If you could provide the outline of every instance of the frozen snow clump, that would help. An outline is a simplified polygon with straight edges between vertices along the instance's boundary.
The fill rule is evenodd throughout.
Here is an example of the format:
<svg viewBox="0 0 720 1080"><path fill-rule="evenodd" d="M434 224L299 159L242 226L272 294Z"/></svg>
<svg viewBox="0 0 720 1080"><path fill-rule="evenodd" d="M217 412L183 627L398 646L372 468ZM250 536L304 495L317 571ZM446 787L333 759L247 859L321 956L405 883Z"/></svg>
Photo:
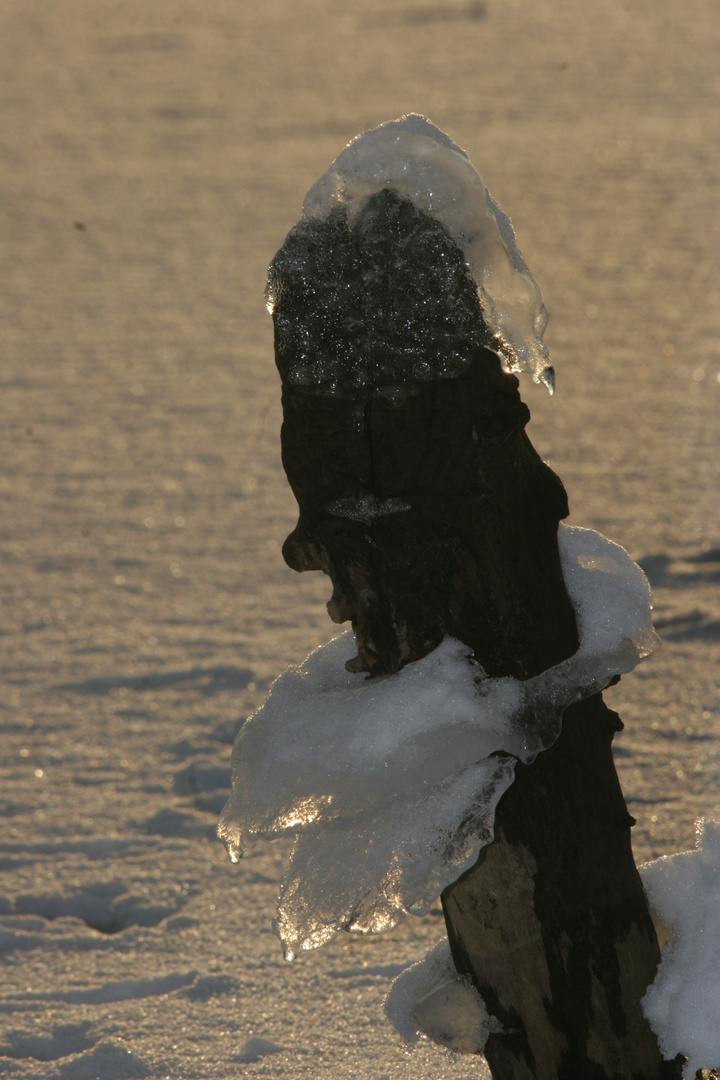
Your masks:
<svg viewBox="0 0 720 1080"><path fill-rule="evenodd" d="M642 880L651 905L672 933L670 943L665 947L655 980L642 999L643 1010L657 1036L664 1057L672 1060L679 1052L687 1057L684 1076L693 1077L700 1068L720 1069L720 863L720 822L702 820L697 823L697 845L695 850L662 857L640 868Z"/></svg>
<svg viewBox="0 0 720 1080"><path fill-rule="evenodd" d="M233 751L233 790L217 830L235 860L256 839L295 835L295 845L280 897L276 927L289 959L299 950L318 946L342 929L372 934L390 928L410 913L424 913L443 889L474 863L480 847L492 841L495 805L513 779L515 759L529 762L558 737L563 712L571 704L604 688L616 674L628 672L658 641L651 628L649 588L643 574L623 549L591 531L561 526L560 549L567 589L576 611L581 644L576 655L528 681L488 677L463 643L447 637L433 652L394 675L374 678L345 670L345 662L355 654L351 631L313 652L302 665L289 669L275 682L264 705L242 726Z"/></svg>
<svg viewBox="0 0 720 1080"><path fill-rule="evenodd" d="M342 207L351 221L373 194L388 188L440 222L465 255L466 263L476 285L484 320L495 339L507 371L528 371L536 382L541 382L553 393L554 375L542 337L549 318L538 288L519 250L510 219L493 200L465 152L425 117L412 113L359 135L346 147L323 176L311 187L303 206L303 219L319 219ZM268 293L268 307L272 312L275 300L271 283Z"/></svg>
<svg viewBox="0 0 720 1080"><path fill-rule="evenodd" d="M389 1020L407 1044L413 1045L421 1035L457 1053L481 1053L491 1031L500 1031L500 1024L487 1013L482 999L468 978L459 975L454 967L447 938L444 938L420 961L400 974L394 981L385 1003L385 1011Z"/></svg>

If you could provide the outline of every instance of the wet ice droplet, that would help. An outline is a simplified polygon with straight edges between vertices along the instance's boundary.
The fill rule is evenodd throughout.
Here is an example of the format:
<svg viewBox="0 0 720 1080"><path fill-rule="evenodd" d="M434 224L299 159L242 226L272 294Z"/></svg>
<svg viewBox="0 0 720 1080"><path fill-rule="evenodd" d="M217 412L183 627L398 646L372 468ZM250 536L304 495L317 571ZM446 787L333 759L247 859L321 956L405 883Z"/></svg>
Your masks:
<svg viewBox="0 0 720 1080"><path fill-rule="evenodd" d="M540 373L539 380L544 385L545 385L551 395L554 393L555 385L555 374L553 366L548 366Z"/></svg>

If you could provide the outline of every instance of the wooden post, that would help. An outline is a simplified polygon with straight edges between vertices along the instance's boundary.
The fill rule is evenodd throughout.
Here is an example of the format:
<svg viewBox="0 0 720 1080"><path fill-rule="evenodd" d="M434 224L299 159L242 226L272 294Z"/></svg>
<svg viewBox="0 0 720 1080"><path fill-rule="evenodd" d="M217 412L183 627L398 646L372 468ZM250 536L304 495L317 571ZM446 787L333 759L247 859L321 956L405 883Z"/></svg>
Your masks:
<svg viewBox="0 0 720 1080"><path fill-rule="evenodd" d="M277 360L283 383L282 460L300 508L299 523L284 545L285 560L296 570L322 569L334 583L328 610L335 622L352 621L359 651L351 669L375 675L390 673L430 652L447 634L466 642L489 675L528 679L573 654L579 646L574 613L564 586L557 544L558 521L568 514L563 484L535 452L524 430L530 414L491 344L464 257L442 225L387 189L371 197L351 224L341 208L319 221L304 220L291 232L270 269ZM639 1002L659 963L659 948L630 848L630 819L612 762L611 741L621 724L598 695L567 710L558 742L528 767L518 763L515 781L498 805L495 842L482 850L477 864L442 895L456 969L469 975L505 1031L491 1036L485 1050L495 1080L652 1080L681 1077L681 1062L664 1063Z"/></svg>

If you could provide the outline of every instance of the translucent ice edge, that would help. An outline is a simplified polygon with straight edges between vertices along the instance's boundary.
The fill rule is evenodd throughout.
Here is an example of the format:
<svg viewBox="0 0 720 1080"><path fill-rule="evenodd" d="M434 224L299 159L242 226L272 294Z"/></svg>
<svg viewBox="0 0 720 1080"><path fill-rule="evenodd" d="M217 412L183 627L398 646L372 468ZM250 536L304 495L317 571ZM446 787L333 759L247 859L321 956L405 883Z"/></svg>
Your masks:
<svg viewBox="0 0 720 1080"><path fill-rule="evenodd" d="M664 1058L671 1059L680 1053L687 1057L683 1076L694 1077L700 1068L719 1069L720 1062L720 823L701 819L696 826L698 836L695 850L662 857L639 868L651 907L671 932L670 942L665 946L655 980L646 993L642 1003L644 1012L657 1036Z"/></svg>
<svg viewBox="0 0 720 1080"><path fill-rule="evenodd" d="M566 586L576 612L581 645L575 655L532 679L488 678L465 644L447 637L433 652L391 676L372 678L346 671L344 663L356 653L350 630L311 654L302 665L288 669L274 684L264 705L244 723L233 748L233 791L217 828L235 861L254 840L289 834L297 838L279 900L276 927L289 960L298 950L318 947L342 929L372 934L390 928L410 913L424 913L443 889L474 863L480 847L492 841L495 805L513 779L516 758L528 763L556 740L568 705L603 689L616 675L629 671L658 644L650 622L650 592L645 576L623 549L591 530L560 526L559 545Z"/></svg>
<svg viewBox="0 0 720 1080"><path fill-rule="evenodd" d="M303 206L304 218L322 218L338 206L346 209L351 221L372 194L388 187L443 224L463 252L470 272L476 284L484 319L495 338L507 371L527 371L553 393L555 376L542 338L549 318L536 283L518 247L510 218L497 206L465 152L425 117L412 113L359 135L346 147L323 176L311 187ZM267 301L271 310L273 301L270 295Z"/></svg>

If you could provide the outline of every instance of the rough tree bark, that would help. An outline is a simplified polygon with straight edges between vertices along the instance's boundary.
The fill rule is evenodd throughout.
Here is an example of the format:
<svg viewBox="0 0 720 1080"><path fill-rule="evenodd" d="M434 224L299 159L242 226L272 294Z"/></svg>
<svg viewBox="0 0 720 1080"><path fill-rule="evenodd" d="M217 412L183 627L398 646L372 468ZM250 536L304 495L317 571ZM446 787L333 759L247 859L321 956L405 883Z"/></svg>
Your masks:
<svg viewBox="0 0 720 1080"><path fill-rule="evenodd" d="M524 431L530 413L519 397L517 380L503 370L482 319L477 293L461 254L441 225L388 190L373 196L351 224L340 209L321 221L303 221L292 231L270 269L277 361L283 382L283 463L300 508L299 523L284 545L284 558L294 570L323 570L334 582L328 610L335 622L352 621L359 651L351 669L379 676L423 656L449 634L467 643L489 675L526 679L572 655L579 646L574 613L563 582L557 543L558 521L568 514L563 484L539 458ZM498 805L495 839L468 873L444 891L443 902L453 957L459 971L468 974L505 1030L490 1037L485 1052L496 1080L653 1080L681 1076L680 1062L664 1063L639 1002L659 963L658 944L630 847L630 819L610 755L613 735L622 725L598 695L567 710L560 739L530 766L517 765L515 781Z"/></svg>

